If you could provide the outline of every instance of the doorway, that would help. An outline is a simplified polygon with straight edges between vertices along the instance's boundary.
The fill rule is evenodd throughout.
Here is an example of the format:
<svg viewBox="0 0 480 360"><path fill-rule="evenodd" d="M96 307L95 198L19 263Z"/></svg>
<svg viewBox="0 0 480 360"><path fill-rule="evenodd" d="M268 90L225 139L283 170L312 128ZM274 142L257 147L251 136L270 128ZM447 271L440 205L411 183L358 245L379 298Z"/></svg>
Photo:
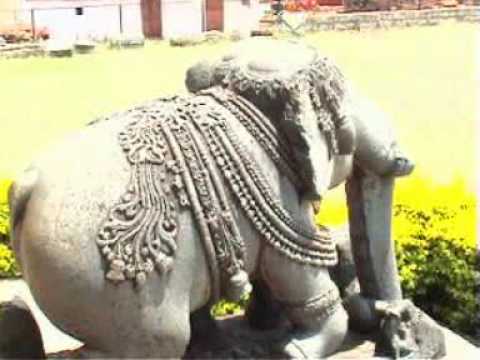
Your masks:
<svg viewBox="0 0 480 360"><path fill-rule="evenodd" d="M214 30L223 31L224 23L224 0L205 0L206 12L206 31Z"/></svg>
<svg viewBox="0 0 480 360"><path fill-rule="evenodd" d="M162 35L162 23L161 21L162 17L161 4L161 0L141 0L140 4L141 6L142 28L145 37L150 38L160 38Z"/></svg>

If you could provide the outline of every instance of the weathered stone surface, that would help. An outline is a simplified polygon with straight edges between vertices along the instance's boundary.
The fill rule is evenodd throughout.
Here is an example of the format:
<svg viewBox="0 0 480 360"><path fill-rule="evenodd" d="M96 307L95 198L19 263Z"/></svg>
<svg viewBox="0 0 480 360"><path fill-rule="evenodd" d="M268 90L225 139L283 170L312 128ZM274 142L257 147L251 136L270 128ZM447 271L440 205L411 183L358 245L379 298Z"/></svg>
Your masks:
<svg viewBox="0 0 480 360"><path fill-rule="evenodd" d="M86 358L92 354L81 348L77 349L80 344L74 343L68 339L66 335L53 328L49 322L45 319L44 321L39 321L40 329L44 338L45 344L49 359L71 359ZM363 334L350 332L348 336L339 350L335 354L330 356L331 359L358 359L377 358L375 354L375 344L376 338L374 334ZM441 328L445 338L447 353L445 358L455 358L458 354L462 354L462 359L476 359L479 355L479 349L461 337L446 328ZM0 296L2 300L10 298L15 294L17 294L30 304L36 318L44 318L44 316L32 301L31 297L25 284L22 280L8 281L0 281ZM221 324L227 320L221 320L220 328L229 330L221 338L229 337L232 339L236 339L247 336L249 332L246 324L242 324L239 331L231 328L235 327L231 323ZM243 322L236 315L234 318L237 323ZM256 347L257 352L261 351L261 347ZM229 335L232 330L234 335ZM234 345L233 341L230 346Z"/></svg>
<svg viewBox="0 0 480 360"><path fill-rule="evenodd" d="M183 359L234 359L257 358L262 359L279 357L275 352L274 347L275 339L282 336L280 331L253 331L242 318L240 314L224 318L216 321L217 328L214 332L214 339L204 338L209 343L214 345L213 349L203 342L190 347ZM363 334L353 332L349 332L338 351L325 358L330 359L356 359L360 360L369 359L389 359L376 351L376 340L379 336L375 333ZM445 338L446 354L438 358L453 359L458 357L464 359L476 359L480 354L480 349L446 328L439 328ZM85 358L88 354L84 348L47 355L49 359L72 359ZM415 356L411 358L426 358L422 356Z"/></svg>
<svg viewBox="0 0 480 360"><path fill-rule="evenodd" d="M42 312L35 302L27 285L23 280L20 279L16 280L0 280L0 302L11 302L16 297L20 298L28 305L28 309L33 313L36 322L40 329L43 341L44 348L46 353L53 353L65 350L73 350L79 348L82 344L68 335L63 333L50 322Z"/></svg>
<svg viewBox="0 0 480 360"><path fill-rule="evenodd" d="M212 66L210 62L206 61L201 61L196 64L188 69L186 73L185 82L186 88L193 92L196 92L202 89L204 89L210 86L213 80L213 75Z"/></svg>
<svg viewBox="0 0 480 360"><path fill-rule="evenodd" d="M19 298L15 298L9 302L4 302L0 304L0 359L43 359L45 356L40 330L33 316L25 302Z"/></svg>
<svg viewBox="0 0 480 360"><path fill-rule="evenodd" d="M478 22L480 18L480 9L474 5L469 7L455 8L438 8L429 10L413 11L379 11L364 13L353 13L330 15L314 15L310 16L306 19L305 28L308 31L322 31L337 30L341 31L348 30L366 30L376 28L405 27L429 25L433 26L445 21L472 22ZM422 0L422 9L429 9L423 5L427 4L428 0ZM412 6L416 9L419 6L415 2Z"/></svg>
<svg viewBox="0 0 480 360"><path fill-rule="evenodd" d="M376 344L376 352L396 359L409 356L416 358L436 359L446 356L446 350L445 337L440 326L421 310L417 308L409 301L403 301L396 304L390 304L386 306L384 315L381 322L379 338Z"/></svg>
<svg viewBox="0 0 480 360"><path fill-rule="evenodd" d="M332 236L335 240L338 257L338 262L335 266L330 268L329 271L332 279L339 288L342 298L346 298L360 291L351 246L350 236L348 226L331 229Z"/></svg>
<svg viewBox="0 0 480 360"><path fill-rule="evenodd" d="M393 243L391 236L391 212L393 188L393 178L365 175L360 169L356 169L357 174L348 180L346 188L349 213L350 235L352 239L353 255L358 269L357 274L363 295L372 299L395 300L402 298L396 266Z"/></svg>

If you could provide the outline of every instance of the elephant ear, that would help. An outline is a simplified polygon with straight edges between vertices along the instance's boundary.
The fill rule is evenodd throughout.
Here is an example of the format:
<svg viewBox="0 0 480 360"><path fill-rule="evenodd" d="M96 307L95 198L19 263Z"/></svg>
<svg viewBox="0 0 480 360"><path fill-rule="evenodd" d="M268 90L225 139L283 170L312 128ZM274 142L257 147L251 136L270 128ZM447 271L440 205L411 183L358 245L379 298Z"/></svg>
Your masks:
<svg viewBox="0 0 480 360"><path fill-rule="evenodd" d="M261 40L255 46L245 47L230 59L222 64L221 76L217 76L217 83L226 87L250 101L281 131L289 143L297 172L302 180L302 197L314 200L319 199L328 187L325 157L320 150L325 148L325 139L327 144L327 157L339 153L339 144L336 131L342 123L349 124L348 118L342 114L342 89L336 79L336 73L328 66L315 49L297 43ZM353 148L353 140L349 150L341 147L342 152L350 152ZM343 126L350 131L354 127Z"/></svg>
<svg viewBox="0 0 480 360"><path fill-rule="evenodd" d="M349 87L344 77L338 68L330 59L323 57L314 62L309 69L311 81L314 89L310 96L316 112L320 129L327 133L329 129L329 123L333 123L335 135L336 144L332 144L339 155L353 154L356 144L356 137L352 111L353 109L350 99L351 96ZM330 117L330 121L325 120Z"/></svg>

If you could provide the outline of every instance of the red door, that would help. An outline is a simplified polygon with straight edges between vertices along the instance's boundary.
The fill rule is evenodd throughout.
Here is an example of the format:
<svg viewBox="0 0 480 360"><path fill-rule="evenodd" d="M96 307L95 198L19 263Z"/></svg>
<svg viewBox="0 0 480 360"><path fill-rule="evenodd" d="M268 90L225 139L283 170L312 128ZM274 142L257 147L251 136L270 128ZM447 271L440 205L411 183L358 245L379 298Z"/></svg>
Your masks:
<svg viewBox="0 0 480 360"><path fill-rule="evenodd" d="M159 38L162 36L161 15L161 0L141 0L142 27L143 31L145 37L150 38Z"/></svg>
<svg viewBox="0 0 480 360"><path fill-rule="evenodd" d="M224 13L224 9L223 0L206 0L206 31L213 30L223 31Z"/></svg>

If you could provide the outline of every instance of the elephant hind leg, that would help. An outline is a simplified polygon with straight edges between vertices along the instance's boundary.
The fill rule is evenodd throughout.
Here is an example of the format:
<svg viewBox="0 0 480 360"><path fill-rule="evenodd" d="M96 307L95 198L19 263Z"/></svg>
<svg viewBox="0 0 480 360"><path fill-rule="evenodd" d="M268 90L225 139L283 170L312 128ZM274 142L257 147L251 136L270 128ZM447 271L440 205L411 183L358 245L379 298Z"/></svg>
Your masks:
<svg viewBox="0 0 480 360"><path fill-rule="evenodd" d="M163 304L159 307L140 304L143 305L131 311L129 315L122 314L122 319L116 320L112 326L112 336L104 341L99 351L107 355L104 357L127 358L180 358L185 354L191 335L189 312L188 307L175 304Z"/></svg>
<svg viewBox="0 0 480 360"><path fill-rule="evenodd" d="M274 298L268 286L263 279L257 279L252 282L253 290L250 296L250 300L246 310L245 315L249 324L253 329L260 330L268 330L277 328L283 324L286 320L280 304Z"/></svg>
<svg viewBox="0 0 480 360"><path fill-rule="evenodd" d="M229 353L236 345L227 332L218 325L211 313L210 306L204 306L190 315L191 331L191 338L185 358L188 359L210 358L211 354L219 355L219 357L226 357L224 355Z"/></svg>

